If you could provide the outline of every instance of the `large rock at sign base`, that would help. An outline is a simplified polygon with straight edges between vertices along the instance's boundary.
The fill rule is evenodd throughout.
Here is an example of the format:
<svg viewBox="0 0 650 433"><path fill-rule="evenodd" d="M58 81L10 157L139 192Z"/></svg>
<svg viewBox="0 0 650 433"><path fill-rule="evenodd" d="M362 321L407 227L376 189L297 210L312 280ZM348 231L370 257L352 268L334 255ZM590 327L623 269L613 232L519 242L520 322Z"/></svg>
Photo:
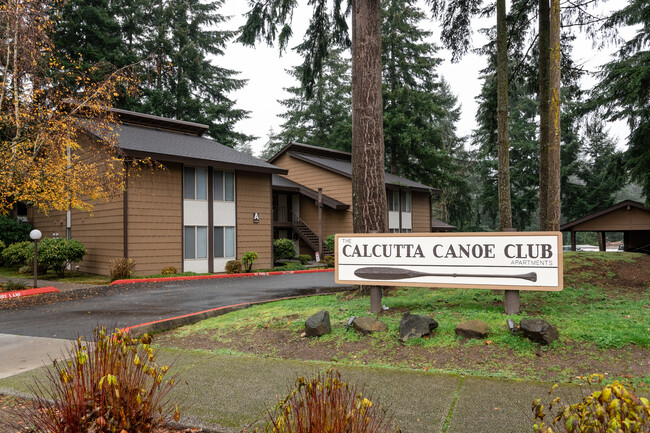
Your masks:
<svg viewBox="0 0 650 433"><path fill-rule="evenodd" d="M358 332L365 334L369 334L374 332L378 332L385 331L387 328L385 323L380 321L373 317L365 316L366 317L355 318L352 324L353 328Z"/></svg>
<svg viewBox="0 0 650 433"><path fill-rule="evenodd" d="M305 335L309 337L321 336L326 334L331 331L331 325L329 313L327 310L321 310L307 319L305 323Z"/></svg>
<svg viewBox="0 0 650 433"><path fill-rule="evenodd" d="M409 312L405 312L399 326L399 337L401 341L406 341L412 338L420 338L429 334L438 327L438 322L429 316L413 315Z"/></svg>
<svg viewBox="0 0 650 433"><path fill-rule="evenodd" d="M471 320L458 324L455 329L455 333L460 336L467 338L474 338L479 339L486 338L488 334L489 330L488 326L485 322L478 320Z"/></svg>
<svg viewBox="0 0 650 433"><path fill-rule="evenodd" d="M520 329L524 336L535 342L539 343L543 345L547 345L559 338L557 327L551 325L543 319L522 319L520 323Z"/></svg>

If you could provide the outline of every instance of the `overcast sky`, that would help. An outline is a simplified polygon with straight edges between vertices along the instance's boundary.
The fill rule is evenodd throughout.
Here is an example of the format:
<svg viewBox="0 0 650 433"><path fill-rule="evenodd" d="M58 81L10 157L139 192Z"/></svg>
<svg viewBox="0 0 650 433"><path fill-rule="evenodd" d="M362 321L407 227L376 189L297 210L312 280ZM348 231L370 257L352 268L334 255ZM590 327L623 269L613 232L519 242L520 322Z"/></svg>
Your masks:
<svg viewBox="0 0 650 433"><path fill-rule="evenodd" d="M240 72L240 78L248 79L248 84L242 89L229 95L237 102L237 106L251 112L250 118L237 123L237 129L245 133L260 137L252 143L254 153L258 156L264 147L270 128L277 132L282 120L277 116L283 112L283 108L277 101L286 98L287 94L282 88L296 85L295 81L286 74L285 70L301 63L301 58L289 49L280 56L277 47L269 47L262 42L252 49L237 43L230 43L224 56L214 59L217 64ZM459 136L469 135L476 126L475 117L477 106L475 99L480 92L481 84L478 76L480 70L486 65L486 58L469 53L459 63L451 63L449 53L441 49L438 56L445 60L437 72L449 82L452 91L457 95L462 111L457 130ZM574 61L578 64L584 63L587 70L594 70L601 64L609 60L609 53L597 53L591 47L591 42L579 36L574 45ZM233 16L226 26L230 29L235 29L245 22L244 14L248 9L248 3L241 0L227 0L220 11L221 15ZM293 27L294 35L289 47L295 46L301 42L311 14L311 6L307 6L307 1L302 1L300 6L294 13ZM486 42L482 35L477 32L478 28L490 26L495 18L474 23L472 40L475 47L480 47ZM611 132L621 141L627 136L627 130L623 124L612 125ZM611 0L606 7L616 9L626 0ZM436 36L437 24L432 20L429 30L434 32L434 43ZM593 79L587 79L583 86L591 86Z"/></svg>

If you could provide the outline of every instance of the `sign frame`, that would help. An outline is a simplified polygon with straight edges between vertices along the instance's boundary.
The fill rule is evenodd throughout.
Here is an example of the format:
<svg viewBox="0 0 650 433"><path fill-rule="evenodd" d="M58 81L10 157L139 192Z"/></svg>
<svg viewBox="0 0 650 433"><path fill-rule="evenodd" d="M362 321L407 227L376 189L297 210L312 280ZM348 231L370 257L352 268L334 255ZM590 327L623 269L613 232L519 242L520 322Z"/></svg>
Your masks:
<svg viewBox="0 0 650 433"><path fill-rule="evenodd" d="M363 233L335 234L335 283L340 284L348 284L376 286L423 287L456 288L509 290L538 291L563 291L563 244L561 232L548 232L536 231L534 232L472 232L450 233ZM340 277L340 255L339 242L345 238L372 238L379 239L402 238L457 238L461 240L466 237L493 238L509 237L514 238L530 237L532 242L537 237L557 237L557 286L542 285L510 285L494 283L481 284L424 282L399 280L353 279L345 279ZM386 266L398 269L400 265L396 264L384 265L377 263L377 267ZM465 266L464 269L470 272L480 266ZM408 267L408 264L402 264L401 267ZM417 277L405 277L407 279Z"/></svg>

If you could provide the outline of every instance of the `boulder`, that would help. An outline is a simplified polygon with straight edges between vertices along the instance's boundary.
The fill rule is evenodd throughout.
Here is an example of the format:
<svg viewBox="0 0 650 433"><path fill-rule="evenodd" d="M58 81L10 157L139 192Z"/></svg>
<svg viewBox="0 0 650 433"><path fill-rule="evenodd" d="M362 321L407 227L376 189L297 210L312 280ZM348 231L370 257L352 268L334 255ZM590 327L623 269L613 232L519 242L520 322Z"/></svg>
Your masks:
<svg viewBox="0 0 650 433"><path fill-rule="evenodd" d="M325 335L331 331L331 325L329 313L327 310L321 310L307 319L305 323L305 335L309 337L315 337Z"/></svg>
<svg viewBox="0 0 650 433"><path fill-rule="evenodd" d="M420 338L431 333L435 329L438 327L438 322L429 316L413 315L409 312L405 312L399 326L399 337L401 341L406 341L412 338Z"/></svg>
<svg viewBox="0 0 650 433"><path fill-rule="evenodd" d="M485 322L478 320L471 320L458 324L455 329L455 333L460 336L467 338L474 338L479 339L486 338L488 334L489 330L488 326Z"/></svg>
<svg viewBox="0 0 650 433"><path fill-rule="evenodd" d="M385 331L387 328L385 323L380 321L373 317L368 316L364 317L355 318L352 324L353 328L358 332L365 334L369 334L373 332L378 332Z"/></svg>
<svg viewBox="0 0 650 433"><path fill-rule="evenodd" d="M543 345L547 345L559 338L557 327L551 325L543 319L522 319L520 323L520 329L524 336L535 342L539 343Z"/></svg>

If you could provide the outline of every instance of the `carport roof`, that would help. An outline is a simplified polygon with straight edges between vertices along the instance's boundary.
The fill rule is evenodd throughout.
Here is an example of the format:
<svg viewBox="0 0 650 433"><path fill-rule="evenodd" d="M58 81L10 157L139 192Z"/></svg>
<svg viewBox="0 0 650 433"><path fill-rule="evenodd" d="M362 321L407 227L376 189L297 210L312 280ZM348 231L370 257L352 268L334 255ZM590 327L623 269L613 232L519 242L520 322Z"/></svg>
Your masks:
<svg viewBox="0 0 650 433"><path fill-rule="evenodd" d="M650 208L646 207L641 203L630 200L626 200L608 208L593 213L584 217L571 222L566 223L560 227L560 231L621 231L644 230L650 230Z"/></svg>
<svg viewBox="0 0 650 433"><path fill-rule="evenodd" d="M304 186L279 175L273 174L272 177L272 188L275 190L297 192L310 198L318 201L318 192ZM322 196L323 204L335 210L340 210L349 209L350 205L341 202L323 194Z"/></svg>

